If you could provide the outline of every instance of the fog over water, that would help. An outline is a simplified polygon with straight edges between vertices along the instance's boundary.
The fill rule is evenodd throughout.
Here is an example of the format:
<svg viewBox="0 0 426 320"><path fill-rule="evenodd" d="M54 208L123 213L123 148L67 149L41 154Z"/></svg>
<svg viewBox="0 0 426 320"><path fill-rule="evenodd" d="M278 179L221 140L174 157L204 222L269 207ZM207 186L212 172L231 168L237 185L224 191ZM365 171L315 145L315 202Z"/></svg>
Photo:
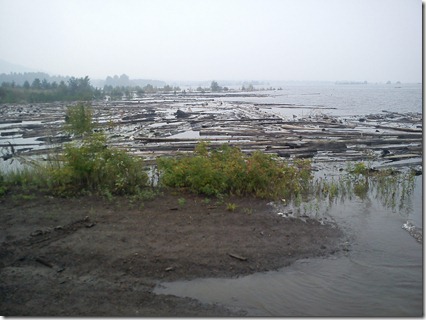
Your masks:
<svg viewBox="0 0 426 320"><path fill-rule="evenodd" d="M164 0L160 1L140 0L75 0L65 1L43 0L0 0L0 59L38 71L79 77L87 75L93 79L124 73L131 77L166 80L283 80L340 81L344 80L378 82L422 82L422 2L418 0L227 0Z"/></svg>

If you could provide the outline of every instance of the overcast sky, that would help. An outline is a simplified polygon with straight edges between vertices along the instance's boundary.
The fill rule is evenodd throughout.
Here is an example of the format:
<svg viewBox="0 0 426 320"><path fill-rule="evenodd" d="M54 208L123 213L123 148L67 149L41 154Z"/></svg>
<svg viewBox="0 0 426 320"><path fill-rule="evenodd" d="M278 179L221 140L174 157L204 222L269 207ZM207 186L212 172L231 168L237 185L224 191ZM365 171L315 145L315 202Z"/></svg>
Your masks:
<svg viewBox="0 0 426 320"><path fill-rule="evenodd" d="M335 80L422 82L422 2L418 0L154 0L0 0L0 59L50 73L103 79L109 75L126 73L131 78L144 78L168 80Z"/></svg>

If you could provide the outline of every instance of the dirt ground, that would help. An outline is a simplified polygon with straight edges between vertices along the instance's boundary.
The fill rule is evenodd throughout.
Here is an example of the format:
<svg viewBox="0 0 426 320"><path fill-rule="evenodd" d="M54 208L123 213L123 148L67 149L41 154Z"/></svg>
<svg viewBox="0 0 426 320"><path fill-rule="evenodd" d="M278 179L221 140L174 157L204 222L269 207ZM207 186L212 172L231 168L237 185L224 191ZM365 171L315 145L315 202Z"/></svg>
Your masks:
<svg viewBox="0 0 426 320"><path fill-rule="evenodd" d="M251 198L226 198L222 201L192 195L166 192L149 201L131 201L123 197L108 200L92 196L76 198L55 198L44 195L31 196L21 193L11 192L0 199L0 315L9 316L244 316L244 310L232 310L216 305L206 305L192 299L151 293L153 289L159 282L200 277L235 277L252 273L277 269L287 265L299 258L333 254L341 249L342 233L335 225L323 225L313 220L304 221L279 217L267 202ZM227 210L228 202L237 206L234 211Z"/></svg>

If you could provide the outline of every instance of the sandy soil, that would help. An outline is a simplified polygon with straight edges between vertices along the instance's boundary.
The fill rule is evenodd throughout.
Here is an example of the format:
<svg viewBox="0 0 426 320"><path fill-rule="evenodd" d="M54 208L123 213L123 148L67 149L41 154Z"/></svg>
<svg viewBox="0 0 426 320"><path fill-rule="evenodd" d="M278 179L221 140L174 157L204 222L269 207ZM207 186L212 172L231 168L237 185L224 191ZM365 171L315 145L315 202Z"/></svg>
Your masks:
<svg viewBox="0 0 426 320"><path fill-rule="evenodd" d="M68 199L50 197L45 195L29 196L22 193L11 192L0 199L0 315L7 316L235 316L245 315L244 310L230 310L217 305L204 305L192 299L151 293L153 289L159 282L200 277L235 277L256 272L278 269L291 263L299 258L333 254L341 249L342 233L335 225L322 225L313 220L304 221L283 218L272 212L273 208L264 201L248 198L227 198L222 201L187 194L163 193L153 200L132 202L125 198L115 198L111 201L92 196ZM227 203L236 204L236 211L227 211Z"/></svg>

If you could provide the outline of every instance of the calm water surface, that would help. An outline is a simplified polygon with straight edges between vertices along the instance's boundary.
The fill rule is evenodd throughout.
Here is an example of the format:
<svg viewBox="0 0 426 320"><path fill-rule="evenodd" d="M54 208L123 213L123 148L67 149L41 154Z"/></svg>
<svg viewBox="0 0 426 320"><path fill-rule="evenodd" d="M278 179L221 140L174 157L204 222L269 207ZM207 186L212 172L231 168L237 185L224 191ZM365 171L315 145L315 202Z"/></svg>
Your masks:
<svg viewBox="0 0 426 320"><path fill-rule="evenodd" d="M346 85L328 84L313 84L309 85L303 84L291 84L281 86L283 90L273 91L264 91L271 96L265 97L254 97L238 98L238 100L257 103L282 104L293 104L301 108L293 109L272 108L272 112L290 116L294 114L299 115L306 115L312 112L319 111L330 115L341 116L367 115L373 113L380 113L384 110L395 112L422 112L422 88L421 84L389 84ZM302 108L303 106L312 107L318 106L318 110ZM237 98L225 98L224 100L234 101ZM320 109L322 108L336 108L334 109Z"/></svg>

